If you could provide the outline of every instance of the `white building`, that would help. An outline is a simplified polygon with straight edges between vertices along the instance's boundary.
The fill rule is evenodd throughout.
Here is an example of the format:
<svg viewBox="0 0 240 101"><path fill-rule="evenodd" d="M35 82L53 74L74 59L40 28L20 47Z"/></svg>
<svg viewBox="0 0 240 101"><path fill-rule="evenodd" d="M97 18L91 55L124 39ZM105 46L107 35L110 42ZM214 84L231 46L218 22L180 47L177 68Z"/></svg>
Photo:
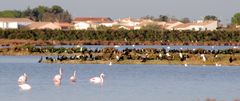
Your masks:
<svg viewBox="0 0 240 101"><path fill-rule="evenodd" d="M188 30L203 31L208 30L212 31L217 29L218 25L218 21L198 21L196 22L184 24L181 24L174 27L175 30Z"/></svg>
<svg viewBox="0 0 240 101"><path fill-rule="evenodd" d="M101 25L108 27L111 27L118 24L118 22L108 21L109 22L103 22L98 24Z"/></svg>
<svg viewBox="0 0 240 101"><path fill-rule="evenodd" d="M137 30L141 29L141 26L124 26L122 25L117 28L119 29L132 30Z"/></svg>
<svg viewBox="0 0 240 101"><path fill-rule="evenodd" d="M141 22L140 19L136 19L132 18L129 17L129 18L118 19L117 22L119 22L119 25L126 26L140 26Z"/></svg>
<svg viewBox="0 0 240 101"><path fill-rule="evenodd" d="M78 22L74 23L74 29L79 30L85 30L91 27L91 24L86 22Z"/></svg>
<svg viewBox="0 0 240 101"><path fill-rule="evenodd" d="M89 28L91 28L96 29L98 26L103 25L107 27L111 27L116 23L114 22L113 22L111 18L94 17L93 17L77 17L79 18L75 18L73 21L74 29L79 30L85 30Z"/></svg>
<svg viewBox="0 0 240 101"><path fill-rule="evenodd" d="M25 18L0 18L0 28L3 29L18 29L18 28L26 26L32 23L33 23L33 21L29 19Z"/></svg>

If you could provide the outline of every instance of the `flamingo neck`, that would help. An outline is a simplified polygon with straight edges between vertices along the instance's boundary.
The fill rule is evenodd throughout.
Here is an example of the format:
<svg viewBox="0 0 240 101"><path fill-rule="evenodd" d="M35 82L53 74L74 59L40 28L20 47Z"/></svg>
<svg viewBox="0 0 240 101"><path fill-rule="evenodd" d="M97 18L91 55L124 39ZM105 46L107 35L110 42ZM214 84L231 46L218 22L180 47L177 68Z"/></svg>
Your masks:
<svg viewBox="0 0 240 101"><path fill-rule="evenodd" d="M76 76L76 72L75 70L73 76L75 77Z"/></svg>
<svg viewBox="0 0 240 101"><path fill-rule="evenodd" d="M100 78L101 80L101 85L103 82L103 76L101 74Z"/></svg>
<svg viewBox="0 0 240 101"><path fill-rule="evenodd" d="M27 77L27 74L25 73L22 75L25 77Z"/></svg>
<svg viewBox="0 0 240 101"><path fill-rule="evenodd" d="M59 74L62 75L62 69L60 67L59 72Z"/></svg>
<svg viewBox="0 0 240 101"><path fill-rule="evenodd" d="M103 82L103 75L101 73L100 78Z"/></svg>

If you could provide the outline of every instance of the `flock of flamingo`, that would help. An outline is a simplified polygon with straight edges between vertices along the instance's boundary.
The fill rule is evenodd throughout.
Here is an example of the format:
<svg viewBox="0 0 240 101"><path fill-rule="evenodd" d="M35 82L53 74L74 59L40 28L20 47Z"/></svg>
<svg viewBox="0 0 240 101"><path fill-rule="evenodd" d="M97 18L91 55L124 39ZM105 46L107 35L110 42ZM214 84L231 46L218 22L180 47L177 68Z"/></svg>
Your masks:
<svg viewBox="0 0 240 101"><path fill-rule="evenodd" d="M18 79L18 86L19 86L21 90L30 90L32 89L31 85L30 85L27 83L28 77L26 73L23 73ZM59 68L59 73L57 74L53 77L53 81L54 85L59 86L61 85L62 76L63 72L62 74L62 68ZM103 81L104 75L102 72L99 77L94 77L89 79L90 83L97 84L101 84L102 86L104 79ZM70 82L75 83L77 80L76 71L74 71L73 75L69 78Z"/></svg>

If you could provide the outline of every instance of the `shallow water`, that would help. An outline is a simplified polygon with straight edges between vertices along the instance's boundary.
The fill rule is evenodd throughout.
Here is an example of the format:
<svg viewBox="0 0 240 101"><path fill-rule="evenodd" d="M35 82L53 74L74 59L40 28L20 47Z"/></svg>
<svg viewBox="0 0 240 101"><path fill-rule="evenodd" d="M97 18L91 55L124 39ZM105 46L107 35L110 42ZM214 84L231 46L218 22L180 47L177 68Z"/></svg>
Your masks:
<svg viewBox="0 0 240 101"><path fill-rule="evenodd" d="M176 46L160 45L135 45L134 47L131 45L121 45L123 46L119 45L114 46L102 45L83 45L80 47L85 47L91 49L101 49L107 47L114 47L119 50L122 50L127 48L131 49L136 48L134 49L149 48L154 48L159 49L163 48L168 49L168 47L171 49L195 49L200 48L208 50L217 50L221 49L220 50L232 48L239 48L239 46L189 46L191 45L187 46ZM68 48L77 47L73 45L55 45L57 46L53 46L57 48L62 47Z"/></svg>
<svg viewBox="0 0 240 101"><path fill-rule="evenodd" d="M104 64L37 64L39 57L29 56L0 56L0 95L1 101L74 101L78 100L85 101L203 101L207 98L215 98L222 101L232 101L235 99L240 98L240 67L235 67L193 66L186 68L181 65L120 65L114 64L110 67ZM28 91L23 91L19 90L17 83L18 76L25 72L29 75L29 79L28 83L32 86L32 90ZM59 67L63 67L63 76L62 85L59 87L54 86L52 79L54 75L58 72ZM105 73L105 77L103 86L90 84L88 79L94 76L98 76L101 72ZM70 84L68 78L73 74L73 70L77 70L77 75L78 79L76 84Z"/></svg>

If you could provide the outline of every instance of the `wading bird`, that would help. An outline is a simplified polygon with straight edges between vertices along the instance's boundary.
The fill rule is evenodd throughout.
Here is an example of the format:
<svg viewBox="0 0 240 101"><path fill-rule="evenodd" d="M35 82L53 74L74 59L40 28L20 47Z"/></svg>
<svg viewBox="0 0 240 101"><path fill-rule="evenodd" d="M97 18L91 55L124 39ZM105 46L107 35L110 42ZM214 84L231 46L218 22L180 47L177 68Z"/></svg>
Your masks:
<svg viewBox="0 0 240 101"><path fill-rule="evenodd" d="M76 75L76 71L75 70L73 74L70 78L70 81L74 83L74 81L75 83L77 79Z"/></svg>
<svg viewBox="0 0 240 101"><path fill-rule="evenodd" d="M202 59L205 63L206 62L206 58L204 54L201 54Z"/></svg>
<svg viewBox="0 0 240 101"><path fill-rule="evenodd" d="M27 78L28 78L26 73L25 73L19 77L18 80L18 86L19 86L21 90L30 90L31 88L32 87L28 84L27 83Z"/></svg>
<svg viewBox="0 0 240 101"><path fill-rule="evenodd" d="M18 84L23 84L27 82L27 74L25 73L19 77L18 80Z"/></svg>
<svg viewBox="0 0 240 101"><path fill-rule="evenodd" d="M103 84L104 80L103 77L105 76L102 72L99 77L94 77L90 79L90 82L96 84Z"/></svg>
<svg viewBox="0 0 240 101"><path fill-rule="evenodd" d="M59 68L59 74L56 74L53 79L54 84L58 86L61 85L62 73L62 68Z"/></svg>

